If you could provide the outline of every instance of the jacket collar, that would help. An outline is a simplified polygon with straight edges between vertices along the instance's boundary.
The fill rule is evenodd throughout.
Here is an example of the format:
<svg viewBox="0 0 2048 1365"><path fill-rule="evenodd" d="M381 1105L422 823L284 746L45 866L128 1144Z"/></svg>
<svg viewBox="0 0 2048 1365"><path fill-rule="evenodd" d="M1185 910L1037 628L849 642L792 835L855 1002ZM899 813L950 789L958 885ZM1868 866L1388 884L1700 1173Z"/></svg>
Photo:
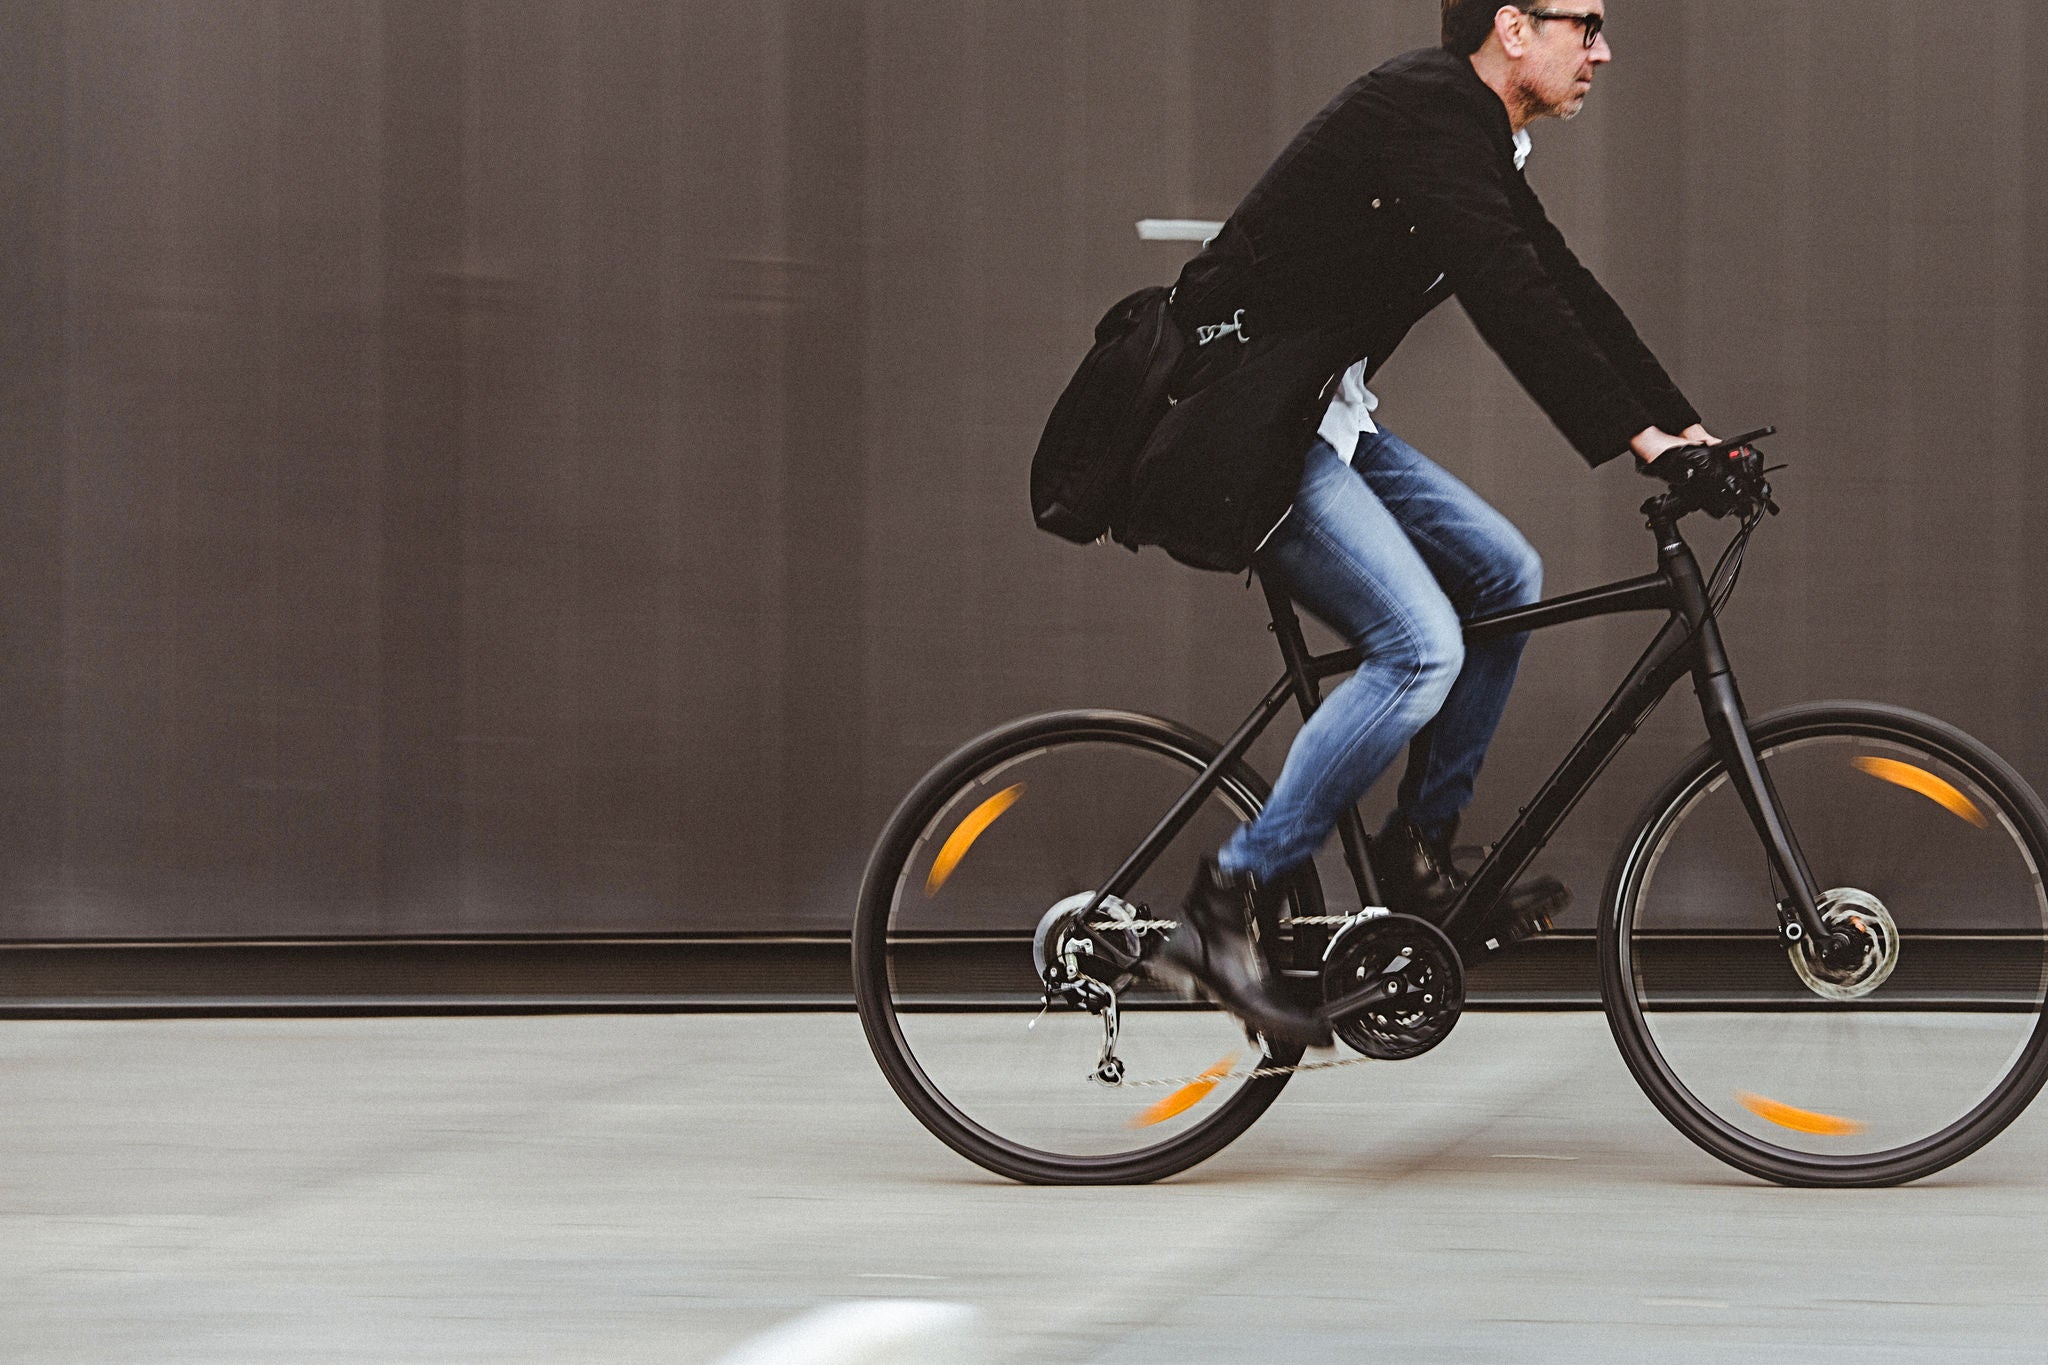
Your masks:
<svg viewBox="0 0 2048 1365"><path fill-rule="evenodd" d="M1506 106L1498 94L1480 78L1469 59L1458 56L1440 47L1414 50L1396 59L1388 66L1404 68L1434 84L1440 83L1455 90L1481 112L1503 155L1514 156L1516 142Z"/></svg>

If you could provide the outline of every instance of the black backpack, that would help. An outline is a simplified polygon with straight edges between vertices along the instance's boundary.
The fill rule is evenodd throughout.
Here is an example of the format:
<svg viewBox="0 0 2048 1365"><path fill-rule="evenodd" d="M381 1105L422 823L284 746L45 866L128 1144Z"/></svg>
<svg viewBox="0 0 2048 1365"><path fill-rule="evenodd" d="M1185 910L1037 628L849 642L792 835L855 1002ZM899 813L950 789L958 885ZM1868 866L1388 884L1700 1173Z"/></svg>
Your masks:
<svg viewBox="0 0 2048 1365"><path fill-rule="evenodd" d="M1038 527L1075 543L1093 543L1121 524L1130 502L1133 469L1142 448L1169 408L1168 384L1188 343L1169 312L1172 290L1153 286L1133 294L1114 305L1096 326L1094 344L1052 411L1031 465L1031 507Z"/></svg>

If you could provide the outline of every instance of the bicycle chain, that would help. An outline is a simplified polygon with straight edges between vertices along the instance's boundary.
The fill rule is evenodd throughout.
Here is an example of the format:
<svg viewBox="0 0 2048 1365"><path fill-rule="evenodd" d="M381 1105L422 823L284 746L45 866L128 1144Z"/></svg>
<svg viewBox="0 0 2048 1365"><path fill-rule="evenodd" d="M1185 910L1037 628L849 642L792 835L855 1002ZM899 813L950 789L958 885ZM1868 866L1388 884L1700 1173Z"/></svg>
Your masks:
<svg viewBox="0 0 2048 1365"><path fill-rule="evenodd" d="M1155 920L1135 920L1117 923L1098 923L1087 926L1092 932L1107 932L1125 930L1139 932L1170 931L1179 928L1179 921ZM1287 925L1303 927L1336 927L1348 925L1361 917L1357 915L1336 915L1332 916L1302 917L1286 921Z"/></svg>
<svg viewBox="0 0 2048 1365"><path fill-rule="evenodd" d="M1206 1081L1220 1082L1241 1079L1255 1080L1299 1073L1337 1069L1372 1063L1376 1058L1361 1056L1327 1061L1298 1063L1290 1066L1261 1067L1248 1071L1234 1071L1218 1076L1201 1075L1178 1078L1121 1081L1119 1088L1160 1088L1170 1086L1178 1088Z"/></svg>

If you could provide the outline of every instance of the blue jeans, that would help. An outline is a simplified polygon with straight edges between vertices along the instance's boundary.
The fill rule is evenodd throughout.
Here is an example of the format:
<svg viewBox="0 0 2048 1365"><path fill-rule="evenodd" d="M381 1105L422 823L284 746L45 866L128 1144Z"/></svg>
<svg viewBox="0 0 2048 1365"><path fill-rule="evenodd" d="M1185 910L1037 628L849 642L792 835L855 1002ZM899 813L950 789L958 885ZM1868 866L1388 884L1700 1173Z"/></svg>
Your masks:
<svg viewBox="0 0 2048 1365"><path fill-rule="evenodd" d="M1316 855L1344 810L1356 804L1406 745L1411 752L1391 821L1406 817L1431 838L1447 838L1472 798L1475 780L1512 688L1526 635L1465 649L1460 620L1540 599L1541 560L1518 530L1470 489L1393 434L1363 433L1350 467L1320 438L1311 449L1293 508L1255 560L1260 572L1281 582L1297 602L1366 653L1364 666L1334 690L1298 734L1264 812L1226 842L1220 866L1271 882Z"/></svg>

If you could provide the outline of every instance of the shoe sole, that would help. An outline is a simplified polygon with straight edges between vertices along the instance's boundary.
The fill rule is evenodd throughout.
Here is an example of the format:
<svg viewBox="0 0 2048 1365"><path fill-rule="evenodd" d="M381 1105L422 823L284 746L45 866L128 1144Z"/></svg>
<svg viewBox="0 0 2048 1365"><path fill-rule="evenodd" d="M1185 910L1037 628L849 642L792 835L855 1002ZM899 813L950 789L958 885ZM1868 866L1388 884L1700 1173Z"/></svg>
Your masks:
<svg viewBox="0 0 2048 1365"><path fill-rule="evenodd" d="M1268 1041L1305 1047L1328 1047L1334 1045L1334 1035L1327 1026L1317 1027L1315 1021L1270 1015L1260 1011L1244 1011L1220 998L1189 970L1164 958L1146 964L1154 979L1191 999L1201 999L1230 1014Z"/></svg>

